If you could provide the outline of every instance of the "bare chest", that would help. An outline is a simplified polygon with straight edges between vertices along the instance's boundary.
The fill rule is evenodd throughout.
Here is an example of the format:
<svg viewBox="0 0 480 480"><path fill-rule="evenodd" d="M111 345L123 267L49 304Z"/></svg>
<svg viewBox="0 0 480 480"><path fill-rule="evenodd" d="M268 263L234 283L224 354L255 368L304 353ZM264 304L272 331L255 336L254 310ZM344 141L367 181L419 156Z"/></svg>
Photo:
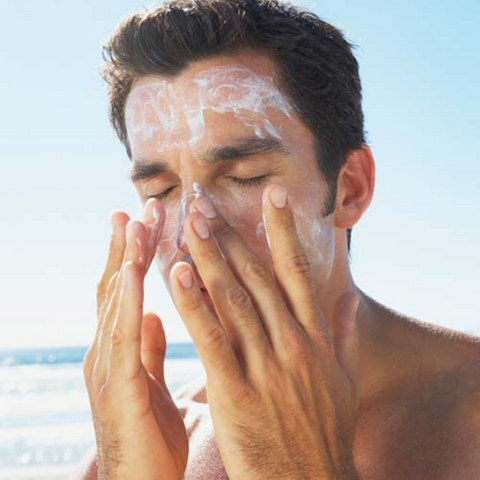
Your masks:
<svg viewBox="0 0 480 480"><path fill-rule="evenodd" d="M456 469L455 460L452 456L451 440L449 430L435 412L412 411L410 415L405 412L401 414L388 411L378 411L367 415L363 415L359 424L355 442L354 457L359 477L363 480L392 480L409 478L409 480L426 480L435 478L437 480L451 480ZM184 480L228 480L215 438L207 403L189 410L185 418L185 423L189 437L189 458Z"/></svg>
<svg viewBox="0 0 480 480"><path fill-rule="evenodd" d="M229 480L224 468L223 464L214 435L213 427L207 404L195 404L194 408L189 409L184 420L189 438L189 454L187 468L183 480Z"/></svg>

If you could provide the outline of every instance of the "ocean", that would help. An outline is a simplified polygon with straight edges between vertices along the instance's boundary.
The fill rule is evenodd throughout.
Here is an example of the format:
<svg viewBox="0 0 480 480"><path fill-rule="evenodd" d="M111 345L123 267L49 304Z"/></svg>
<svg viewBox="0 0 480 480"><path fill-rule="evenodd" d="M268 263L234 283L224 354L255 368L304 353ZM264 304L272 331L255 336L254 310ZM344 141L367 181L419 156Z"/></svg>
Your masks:
<svg viewBox="0 0 480 480"><path fill-rule="evenodd" d="M95 440L88 396L83 377L82 363L87 347L78 347L0 350L0 480L66 480L86 452L95 444ZM203 374L204 370L192 343L170 343L167 348L165 371L166 382L171 394L186 383Z"/></svg>

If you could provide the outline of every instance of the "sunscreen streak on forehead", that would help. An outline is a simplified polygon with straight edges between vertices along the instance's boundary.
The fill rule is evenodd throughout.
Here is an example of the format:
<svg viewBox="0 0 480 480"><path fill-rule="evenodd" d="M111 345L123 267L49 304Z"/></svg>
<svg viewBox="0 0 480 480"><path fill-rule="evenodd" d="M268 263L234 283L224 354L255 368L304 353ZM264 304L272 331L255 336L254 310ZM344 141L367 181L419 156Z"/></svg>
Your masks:
<svg viewBox="0 0 480 480"><path fill-rule="evenodd" d="M275 86L270 78L261 76L242 66L232 66L228 67L212 67L200 73L192 80L198 93L197 104L190 107L196 111L195 115L188 116L188 120L193 141L199 141L205 133L205 123L203 113L206 109L221 113L231 112L254 130L255 134L260 137L265 137L265 132L280 139L280 135L267 117L267 108L274 108L280 111L290 119L292 107L282 94ZM254 123L244 112L252 112L262 117L261 126Z"/></svg>
<svg viewBox="0 0 480 480"><path fill-rule="evenodd" d="M293 110L292 106L274 84L272 78L260 75L243 66L227 66L225 67L212 67L204 70L186 83L188 94L188 98L181 89L164 80L152 81L134 87L127 100L125 111L125 119L132 152L138 141L155 140L155 150L160 152L168 148L180 146L174 142L174 134L182 125L188 125L190 135L189 142L190 149L206 135L204 112L209 111L220 113L232 113L246 125L251 128L256 136L263 137L267 134L280 139L280 134L267 116L267 108L273 108L290 118ZM258 122L252 119L252 113L259 118Z"/></svg>
<svg viewBox="0 0 480 480"><path fill-rule="evenodd" d="M176 93L172 85L164 81L151 82L134 88L134 92L129 95L125 109L125 119L131 150L133 151L138 140L147 141L145 140L156 138L156 151L163 151L165 145L174 146L173 136L178 123L174 108L178 101Z"/></svg>

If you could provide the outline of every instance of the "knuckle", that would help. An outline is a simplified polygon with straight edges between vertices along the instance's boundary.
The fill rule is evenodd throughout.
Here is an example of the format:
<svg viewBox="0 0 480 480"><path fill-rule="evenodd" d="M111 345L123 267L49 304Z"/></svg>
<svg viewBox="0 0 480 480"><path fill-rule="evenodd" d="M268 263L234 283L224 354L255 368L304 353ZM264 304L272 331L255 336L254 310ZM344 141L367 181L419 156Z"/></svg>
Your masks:
<svg viewBox="0 0 480 480"><path fill-rule="evenodd" d="M193 313L198 312L203 310L203 305L202 301L199 297L195 296L193 298L189 299L184 304L184 309L189 312Z"/></svg>
<svg viewBox="0 0 480 480"><path fill-rule="evenodd" d="M101 280L97 284L96 290L97 306L101 306L110 295L115 285L116 280L118 275L118 270L109 278L103 276Z"/></svg>
<svg viewBox="0 0 480 480"><path fill-rule="evenodd" d="M259 259L251 255L245 262L243 268L243 273L245 277L246 277L265 282L271 281L271 275L270 271L265 263Z"/></svg>
<svg viewBox="0 0 480 480"><path fill-rule="evenodd" d="M230 225L229 225L225 222L220 223L220 224L215 226L214 231L215 237L221 239L227 239L231 238L234 234L233 230Z"/></svg>
<svg viewBox="0 0 480 480"><path fill-rule="evenodd" d="M287 356L288 362L290 364L294 364L296 368L309 365L312 359L311 352L309 347L307 343L301 336L297 334L293 334L289 333L289 334L285 336L285 348L284 350Z"/></svg>
<svg viewBox="0 0 480 480"><path fill-rule="evenodd" d="M216 325L209 330L204 336L202 342L205 348L211 351L217 351L222 349L225 344L226 338L225 333L223 329L220 325Z"/></svg>
<svg viewBox="0 0 480 480"><path fill-rule="evenodd" d="M110 339L112 347L117 347L121 345L124 341L125 337L124 333L120 327L116 326L115 326L112 331L110 335Z"/></svg>
<svg viewBox="0 0 480 480"><path fill-rule="evenodd" d="M247 386L242 386L238 388L235 388L232 392L231 396L233 403L236 407L242 407L247 408L251 407L256 404L258 399L257 394L251 387Z"/></svg>
<svg viewBox="0 0 480 480"><path fill-rule="evenodd" d="M244 288L239 285L232 286L234 287L227 288L226 293L227 300L228 304L232 306L237 311L245 311L249 309L251 305L250 299L247 293Z"/></svg>
<svg viewBox="0 0 480 480"><path fill-rule="evenodd" d="M204 261L212 265L216 264L219 262L224 262L224 259L218 248L219 247L214 244L209 244L208 246L202 254Z"/></svg>
<svg viewBox="0 0 480 480"><path fill-rule="evenodd" d="M109 383L103 383L100 388L98 393L97 400L96 399L98 413L104 416L110 411L111 407L111 400L113 396L111 391L111 387Z"/></svg>
<svg viewBox="0 0 480 480"><path fill-rule="evenodd" d="M96 287L96 292L97 304L101 304L106 294L107 289L106 287L106 283L103 278L98 283Z"/></svg>
<svg viewBox="0 0 480 480"><path fill-rule="evenodd" d="M286 264L287 270L293 273L305 275L310 273L310 262L305 254L301 248L296 248L287 259Z"/></svg>

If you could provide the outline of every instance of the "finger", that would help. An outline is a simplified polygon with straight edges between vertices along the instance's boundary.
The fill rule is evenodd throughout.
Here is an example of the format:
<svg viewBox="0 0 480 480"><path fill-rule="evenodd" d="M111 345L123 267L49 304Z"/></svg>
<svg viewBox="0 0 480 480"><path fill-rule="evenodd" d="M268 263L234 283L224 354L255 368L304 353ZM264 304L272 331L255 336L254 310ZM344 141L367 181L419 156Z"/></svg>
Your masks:
<svg viewBox="0 0 480 480"><path fill-rule="evenodd" d="M184 262L177 262L170 272L170 283L172 287L172 295L177 309L186 326L189 333L194 343L205 370L206 375L210 382L225 386L233 383L242 382L244 378L242 369L224 329L205 301L197 283L191 266Z"/></svg>
<svg viewBox="0 0 480 480"><path fill-rule="evenodd" d="M277 280L282 290L288 305L294 317L303 328L307 334L328 338L328 332L326 324L315 297L315 288L308 258L303 248L297 233L294 216L288 198L286 190L283 186L271 184L264 189L262 200L262 206L271 253Z"/></svg>
<svg viewBox="0 0 480 480"><path fill-rule="evenodd" d="M130 261L136 263L139 267L145 271L145 267L147 263L148 243L148 236L146 227L141 221L135 220L130 220L126 226L127 236L127 242L124 254L123 262L123 266Z"/></svg>
<svg viewBox="0 0 480 480"><path fill-rule="evenodd" d="M198 211L205 215L222 252L225 256L237 279L248 292L270 340L273 346L279 348L285 345L284 337L290 335L293 329L297 327L296 323L287 307L283 296L278 287L272 268L264 261L251 252L244 241L215 208L212 201L207 197L200 197L192 203L191 210Z"/></svg>
<svg viewBox="0 0 480 480"><path fill-rule="evenodd" d="M130 217L124 212L118 211L111 214L110 221L112 230L109 247L109 252L105 268L101 279L97 286L97 323L96 330L89 357L95 362L97 355L103 323L104 314L107 307L116 284L116 278L123 259L126 242L126 234L125 229Z"/></svg>
<svg viewBox="0 0 480 480"><path fill-rule="evenodd" d="M167 347L166 339L164 329L160 318L154 312L149 312L143 315L141 330L141 359L142 363L148 372L164 386L166 387L164 373L164 364L166 355Z"/></svg>
<svg viewBox="0 0 480 480"><path fill-rule="evenodd" d="M110 241L108 259L102 276L97 288L97 314L103 306L106 295L111 278L120 267L123 259L126 242L126 236L125 229L126 225L130 219L126 213L119 211L112 213L110 219L112 231Z"/></svg>
<svg viewBox="0 0 480 480"><path fill-rule="evenodd" d="M145 269L147 272L155 255L156 249L158 245L165 220L165 211L163 206L159 200L151 197L145 204L142 217L142 220L146 228L146 254Z"/></svg>
<svg viewBox="0 0 480 480"><path fill-rule="evenodd" d="M125 228L127 241L124 249L123 260L123 264L129 261L135 262L143 271L146 274L153 258L161 235L165 217L164 208L157 199L149 199L144 208L143 215L144 222L130 220ZM111 279L107 290L108 308L111 308L118 304L114 300L118 299L119 290L115 293L118 283L118 269ZM111 329L109 325L103 325L102 331Z"/></svg>
<svg viewBox="0 0 480 480"><path fill-rule="evenodd" d="M244 360L251 360L254 365L260 365L270 345L267 334L255 309L250 296L243 286L238 282L219 247L204 216L196 211L187 216L184 227L184 232L190 253L202 280L212 300L217 314L233 347L238 351Z"/></svg>
<svg viewBox="0 0 480 480"><path fill-rule="evenodd" d="M131 261L127 261L122 270L122 286L119 301L118 315L116 317L110 336L110 355L108 369L108 376L116 376L120 374L123 380L133 380L139 373L142 366L140 353L141 351L141 326L143 311L143 278L144 278L142 270L137 264Z"/></svg>
<svg viewBox="0 0 480 480"><path fill-rule="evenodd" d="M109 286L114 290L109 298L107 306L100 321L100 330L97 336L97 342L98 357L94 368L100 379L106 374L107 368L107 362L110 350L111 337L113 326L121 308L120 299L123 287L123 271L127 263L131 262L138 266L143 273L143 269L141 263L145 255L143 248L146 245L144 240L146 232L144 226L141 222L134 220L130 220L126 227L126 245L123 259L123 263L116 277L114 286Z"/></svg>
<svg viewBox="0 0 480 480"><path fill-rule="evenodd" d="M144 225L139 221L131 220L127 223L126 230L126 244L123 258L123 262L116 278L114 286L109 287L114 289L110 298L104 315L100 338L100 343L102 343L102 337L106 336L109 344L108 338L112 330L113 322L116 317L119 304L118 300L123 286L123 268L127 262L133 262L141 268L146 257L146 246L145 241L146 231Z"/></svg>

